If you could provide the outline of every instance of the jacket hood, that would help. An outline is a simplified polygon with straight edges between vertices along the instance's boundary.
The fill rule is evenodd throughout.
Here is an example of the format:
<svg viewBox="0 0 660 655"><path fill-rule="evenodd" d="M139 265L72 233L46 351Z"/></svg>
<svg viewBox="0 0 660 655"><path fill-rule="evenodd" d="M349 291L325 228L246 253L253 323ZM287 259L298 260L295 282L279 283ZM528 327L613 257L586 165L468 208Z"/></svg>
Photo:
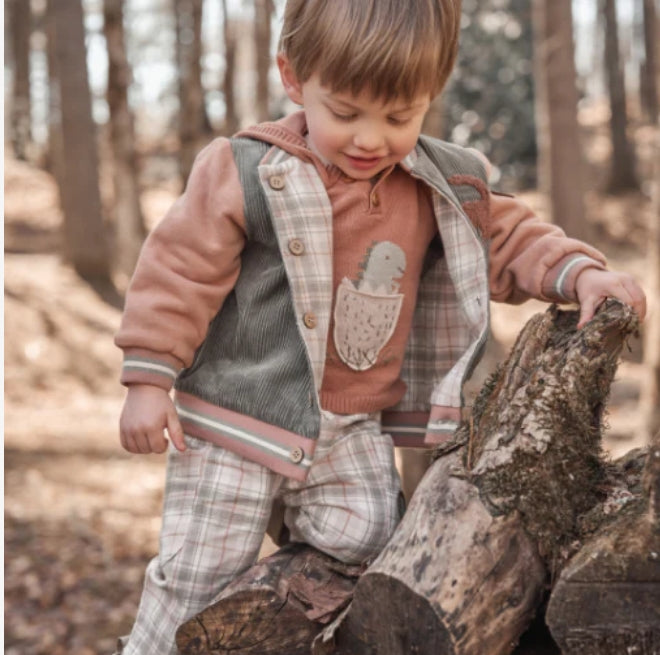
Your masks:
<svg viewBox="0 0 660 655"><path fill-rule="evenodd" d="M305 137L307 133L306 117L304 111L300 110L277 121L271 122L266 122L250 127L239 132L234 136L259 139L283 150L305 161L318 163L319 159L310 149Z"/></svg>

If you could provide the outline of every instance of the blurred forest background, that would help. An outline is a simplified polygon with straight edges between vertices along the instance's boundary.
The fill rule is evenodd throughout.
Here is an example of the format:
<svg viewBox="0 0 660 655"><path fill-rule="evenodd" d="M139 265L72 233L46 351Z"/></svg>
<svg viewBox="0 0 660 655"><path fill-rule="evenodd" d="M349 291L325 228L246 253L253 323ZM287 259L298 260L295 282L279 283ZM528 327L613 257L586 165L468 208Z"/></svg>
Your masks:
<svg viewBox="0 0 660 655"><path fill-rule="evenodd" d="M284 0L5 0L5 205L4 260L5 298L5 653L11 655L93 655L112 652L116 637L131 628L147 559L156 552L165 458L130 456L120 450L116 427L124 391L117 384L121 355L112 345L125 289L143 239L181 191L196 152L211 139L257 121L278 118L290 110L272 65ZM641 280L650 300L649 320L623 360L612 394L604 446L614 457L643 444L659 426L660 332L660 137L658 124L659 6L651 0L464 0L460 59L449 86L427 117L425 131L482 150L495 164L493 184L503 191L516 192L547 218L605 251L613 267L630 271ZM534 302L518 307L493 306L493 342L479 375L483 376L504 354L527 318L545 306Z"/></svg>

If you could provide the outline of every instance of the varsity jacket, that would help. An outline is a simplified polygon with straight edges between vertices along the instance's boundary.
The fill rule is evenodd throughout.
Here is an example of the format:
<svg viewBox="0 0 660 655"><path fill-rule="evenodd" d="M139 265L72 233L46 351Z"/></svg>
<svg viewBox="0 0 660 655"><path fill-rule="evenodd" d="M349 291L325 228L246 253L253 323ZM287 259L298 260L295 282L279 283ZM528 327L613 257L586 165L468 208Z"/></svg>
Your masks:
<svg viewBox="0 0 660 655"><path fill-rule="evenodd" d="M185 433L220 445L294 479L304 480L313 460L322 411L319 404L332 302L332 210L315 165L294 155L305 119L298 115L278 123L265 123L230 139L217 139L199 154L184 194L148 237L127 293L125 309L116 344L124 350L122 384L151 384L175 391L175 403ZM585 267L605 268L604 256L586 244L566 237L558 227L542 222L517 200L491 193L487 185L488 163L477 152L421 136L415 148L399 165L430 189L439 235L428 250L420 283L414 317L401 374L408 391L397 405L382 411L383 431L390 433L397 445L423 447L449 439L461 418L463 384L478 362L488 335L490 299L515 303L534 297L551 302L575 301L575 279Z"/></svg>

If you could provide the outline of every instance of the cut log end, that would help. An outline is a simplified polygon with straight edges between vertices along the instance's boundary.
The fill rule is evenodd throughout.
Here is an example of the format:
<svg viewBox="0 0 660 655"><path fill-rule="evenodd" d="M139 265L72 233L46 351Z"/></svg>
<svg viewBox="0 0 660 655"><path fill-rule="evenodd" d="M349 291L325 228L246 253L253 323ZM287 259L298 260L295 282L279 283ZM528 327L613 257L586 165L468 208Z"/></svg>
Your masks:
<svg viewBox="0 0 660 655"><path fill-rule="evenodd" d="M453 640L428 600L415 593L406 585L391 577L380 574L369 574L362 577L356 592L354 605L355 611L348 612L345 622L336 637L335 648L331 652L337 655L399 655L403 653L422 655L436 655L440 653L451 655L455 652L452 644ZM374 615L379 618L375 622Z"/></svg>
<svg viewBox="0 0 660 655"><path fill-rule="evenodd" d="M176 637L177 647L182 655L221 655L232 652L239 652L246 655L287 652L293 655L307 655L311 641L318 631L318 626L270 589L253 589L233 594L231 601L212 606L181 626Z"/></svg>
<svg viewBox="0 0 660 655"><path fill-rule="evenodd" d="M228 585L213 604L183 624L177 632L176 641L181 655L223 655L228 652L237 655L299 655L308 654L313 640L323 627L335 618L350 601L355 583L362 570L360 566L343 564L307 545L298 543L290 544L257 563Z"/></svg>

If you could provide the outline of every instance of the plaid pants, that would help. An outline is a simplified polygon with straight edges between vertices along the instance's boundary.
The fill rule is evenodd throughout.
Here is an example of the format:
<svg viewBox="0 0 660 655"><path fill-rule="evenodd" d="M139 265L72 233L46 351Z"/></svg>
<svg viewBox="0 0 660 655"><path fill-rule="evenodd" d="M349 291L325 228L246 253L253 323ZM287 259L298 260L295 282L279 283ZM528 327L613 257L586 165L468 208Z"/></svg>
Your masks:
<svg viewBox="0 0 660 655"><path fill-rule="evenodd" d="M305 482L290 480L260 465L202 440L186 436L187 449L183 454L170 447L159 553L147 567L143 592L135 624L129 637L120 639L118 654L127 655L177 655L174 636L178 626L209 605L227 584L256 561L267 526L274 498L280 497L286 506L285 521L293 541L303 541L345 562L358 563L377 555L391 535L400 517L399 502L400 484L394 461L394 451L391 436L381 434L379 416L366 414L343 416L323 412L321 431L309 475Z"/></svg>

